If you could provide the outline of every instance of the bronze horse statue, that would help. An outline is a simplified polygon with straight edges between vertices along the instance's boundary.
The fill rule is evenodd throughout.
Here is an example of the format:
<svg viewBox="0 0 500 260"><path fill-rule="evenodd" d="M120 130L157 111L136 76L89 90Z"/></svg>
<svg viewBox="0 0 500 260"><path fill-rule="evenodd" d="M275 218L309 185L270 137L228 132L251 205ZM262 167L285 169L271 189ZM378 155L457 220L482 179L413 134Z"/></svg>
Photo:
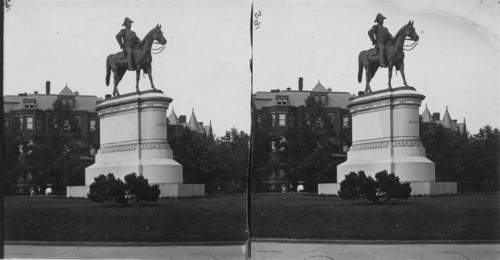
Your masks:
<svg viewBox="0 0 500 260"><path fill-rule="evenodd" d="M157 25L154 29L152 29L136 47L134 47L133 55L136 74L136 90L139 94L139 76L142 69L144 73L148 74L152 89L156 89L153 83L151 61L152 63L151 49L153 42L157 41L164 46L167 42L161 30L161 25ZM106 60L106 86L109 86L110 80L110 74L113 70L114 85L113 96L120 95L117 87L128 67L126 59L123 52L118 52L118 53L109 55Z"/></svg>
<svg viewBox="0 0 500 260"><path fill-rule="evenodd" d="M392 90L391 82L392 74L392 70L395 65L396 71L400 71L403 79L404 85L408 86L405 78L404 69L404 43L407 37L415 42L414 46L418 43L419 37L415 31L413 24L413 21L408 21L410 22L401 28L390 42L386 45L385 52L388 68L388 89ZM379 59L374 48L372 49L361 51L359 55L359 59L358 82L361 84L363 68L364 67L366 74L366 82L365 93L371 93L370 82L378 69L380 64Z"/></svg>

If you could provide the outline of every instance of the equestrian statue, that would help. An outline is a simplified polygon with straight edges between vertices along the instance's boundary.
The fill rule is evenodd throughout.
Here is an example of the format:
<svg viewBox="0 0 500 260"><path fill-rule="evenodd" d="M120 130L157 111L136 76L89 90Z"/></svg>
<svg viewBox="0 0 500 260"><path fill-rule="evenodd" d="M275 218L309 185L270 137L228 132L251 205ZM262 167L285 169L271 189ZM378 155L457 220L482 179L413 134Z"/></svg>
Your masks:
<svg viewBox="0 0 500 260"><path fill-rule="evenodd" d="M113 96L118 96L120 95L117 87L123 76L127 70L136 70L136 92L139 93L139 78L141 70L146 74L148 74L152 89L156 89L153 83L151 61L152 63L151 49L152 51L152 44L158 42L161 44L160 51L161 52L167 42L161 30L161 25L158 25L147 34L142 41L141 41L131 29L132 20L126 17L122 26L126 26L116 36L118 43L123 50L124 51L109 55L106 60L106 85L109 87L111 71L113 72L114 85Z"/></svg>
<svg viewBox="0 0 500 260"><path fill-rule="evenodd" d="M392 91L391 81L393 68L395 65L396 71L400 71L403 79L404 85L408 86L405 78L404 69L404 50L412 50L418 43L419 38L413 26L413 21L410 21L399 30L393 38L387 28L383 26L383 20L387 18L378 13L375 20L376 24L367 32L372 42L375 47L371 49L360 51L359 58L358 81L360 84L362 80L363 67L365 69L366 77L366 82L365 93L371 93L370 82L374 76L379 67L383 68L388 67L388 89ZM413 44L408 46L403 44L407 38L415 42ZM411 47L411 49L404 49L404 47Z"/></svg>

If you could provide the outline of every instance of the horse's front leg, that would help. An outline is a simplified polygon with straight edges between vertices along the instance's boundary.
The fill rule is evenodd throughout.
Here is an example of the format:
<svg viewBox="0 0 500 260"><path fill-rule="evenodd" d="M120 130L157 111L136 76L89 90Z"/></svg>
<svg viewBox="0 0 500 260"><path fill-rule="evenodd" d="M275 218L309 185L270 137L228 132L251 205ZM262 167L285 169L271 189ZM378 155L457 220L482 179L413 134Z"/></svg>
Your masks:
<svg viewBox="0 0 500 260"><path fill-rule="evenodd" d="M140 93L139 88L140 70L141 71L138 67L136 70L136 92L139 93Z"/></svg>
<svg viewBox="0 0 500 260"><path fill-rule="evenodd" d="M407 87L409 86L406 81L405 77L404 68L404 64L402 64L400 68L400 72L403 79L403 82L406 87Z"/></svg>
<svg viewBox="0 0 500 260"><path fill-rule="evenodd" d="M391 82L392 74L393 65L391 63L388 67L388 89L391 90L392 90Z"/></svg>
<svg viewBox="0 0 500 260"><path fill-rule="evenodd" d="M151 84L151 88L154 89L156 89L153 82L152 73L152 69L150 66L148 69L148 76Z"/></svg>
<svg viewBox="0 0 500 260"><path fill-rule="evenodd" d="M367 94L372 92L371 90L370 83L372 75L370 74L369 69L368 67L365 67L365 74L366 82L365 93L367 93Z"/></svg>
<svg viewBox="0 0 500 260"><path fill-rule="evenodd" d="M113 80L114 78L113 84L114 82L113 96L118 96L120 95L117 87L121 79L119 75L118 71L113 71Z"/></svg>

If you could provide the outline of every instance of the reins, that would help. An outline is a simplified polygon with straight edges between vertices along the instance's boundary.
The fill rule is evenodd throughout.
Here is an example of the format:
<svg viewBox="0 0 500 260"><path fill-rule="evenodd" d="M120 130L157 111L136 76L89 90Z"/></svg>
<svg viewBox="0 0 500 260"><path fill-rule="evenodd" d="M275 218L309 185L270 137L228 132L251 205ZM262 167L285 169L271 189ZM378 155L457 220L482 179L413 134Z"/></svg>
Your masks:
<svg viewBox="0 0 500 260"><path fill-rule="evenodd" d="M407 51L411 51L412 50L417 46L419 42L417 41L415 41L411 39L404 39L407 40L413 41L413 43L408 45L402 45L403 49L403 50Z"/></svg>
<svg viewBox="0 0 500 260"><path fill-rule="evenodd" d="M398 47L402 47L404 51L410 51L414 49L418 44L418 41L415 41L410 38L406 38L406 36L404 40L403 39L403 44L396 46ZM403 34L403 28L407 27L405 26L399 30L396 34L394 38L394 39L398 38L398 37L402 32ZM407 41L405 40L412 41L413 41L413 43L405 46L404 41Z"/></svg>
<svg viewBox="0 0 500 260"><path fill-rule="evenodd" d="M144 49L147 50L151 51L152 54L158 54L162 52L164 50L166 46L166 45L167 44L163 45L158 48L148 48ZM147 38L151 38L154 37L150 35L151 32L147 34L144 38L142 42L145 42ZM152 44L162 44L157 42L156 42L153 40ZM154 51L159 51L157 52L152 52Z"/></svg>
<svg viewBox="0 0 500 260"><path fill-rule="evenodd" d="M163 45L158 48L152 48L148 50L155 51L159 51L157 52L150 52L153 54L158 54L160 53L165 49L166 45L167 44ZM162 43L153 42L153 44L160 44Z"/></svg>

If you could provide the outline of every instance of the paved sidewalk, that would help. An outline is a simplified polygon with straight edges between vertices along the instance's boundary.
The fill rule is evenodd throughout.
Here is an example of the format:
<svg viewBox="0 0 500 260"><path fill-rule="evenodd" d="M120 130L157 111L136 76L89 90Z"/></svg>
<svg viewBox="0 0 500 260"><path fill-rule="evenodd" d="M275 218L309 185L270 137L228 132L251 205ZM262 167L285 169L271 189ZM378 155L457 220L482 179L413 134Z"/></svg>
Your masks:
<svg viewBox="0 0 500 260"><path fill-rule="evenodd" d="M243 252L243 245L229 245L225 246L217 245L197 245L147 246L103 246L99 245L93 246L86 245L82 246L68 245L59 245L55 246L45 245L10 245L8 244L4 246L5 258L10 259L14 258L59 259L165 259L169 260L186 259L191 259L195 260L200 259L245 259Z"/></svg>
<svg viewBox="0 0 500 260"><path fill-rule="evenodd" d="M305 259L309 260L332 259L338 260L343 259L368 259L372 260L411 259L500 259L500 244L348 244L326 243L301 243L279 242L252 242L252 259ZM6 243L5 248L5 258L22 258L97 259L108 258L121 259L245 259L242 245L150 245L141 246L61 245L33 245L11 244Z"/></svg>
<svg viewBox="0 0 500 260"><path fill-rule="evenodd" d="M299 243L252 242L252 259L302 259L312 260L333 259L337 260L346 259L359 259L380 260L403 259L427 259L431 260L440 259L458 259L462 260L473 259L492 259L496 260L500 259L500 244L370 244L335 244L313 243L311 244Z"/></svg>

